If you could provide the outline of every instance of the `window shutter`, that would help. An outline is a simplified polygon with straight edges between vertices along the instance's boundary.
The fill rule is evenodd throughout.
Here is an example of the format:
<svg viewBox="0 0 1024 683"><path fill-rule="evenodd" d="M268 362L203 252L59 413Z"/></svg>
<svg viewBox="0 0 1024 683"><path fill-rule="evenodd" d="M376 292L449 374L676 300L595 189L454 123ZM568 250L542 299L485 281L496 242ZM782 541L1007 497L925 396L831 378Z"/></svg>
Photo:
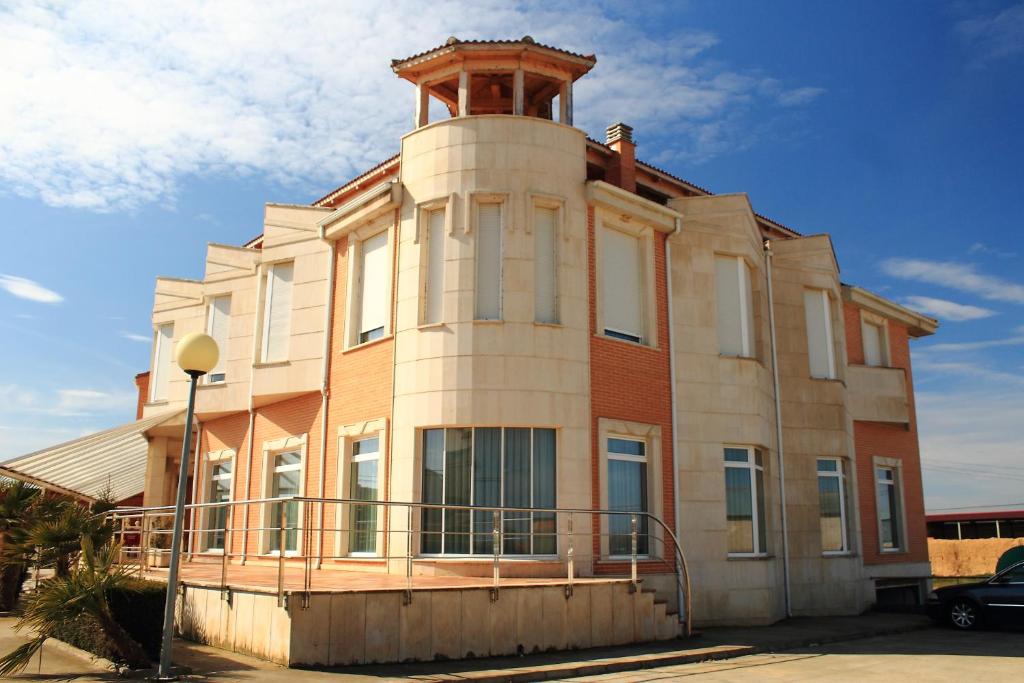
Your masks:
<svg viewBox="0 0 1024 683"><path fill-rule="evenodd" d="M444 272L445 209L440 209L429 212L427 242L426 283L423 322L428 323L442 322L443 310Z"/></svg>
<svg viewBox="0 0 1024 683"><path fill-rule="evenodd" d="M477 207L477 222L476 307L475 318L485 320L501 319L502 262L501 255L501 241L502 205L498 203L479 203Z"/></svg>
<svg viewBox="0 0 1024 683"><path fill-rule="evenodd" d="M736 258L739 264L740 282L740 290L742 298L743 315L742 320L744 324L743 335L744 346L743 355L752 358L756 356L755 345L755 331L753 309L753 296L751 282L751 272L750 267L742 258Z"/></svg>
<svg viewBox="0 0 1024 683"><path fill-rule="evenodd" d="M264 324L263 362L273 362L286 360L288 355L292 306L292 289L294 269L293 263L278 263L271 266L267 276L266 302Z"/></svg>
<svg viewBox="0 0 1024 683"><path fill-rule="evenodd" d="M631 335L639 339L643 339L642 279L639 238L605 227L602 234L602 290L604 325L607 330Z"/></svg>
<svg viewBox="0 0 1024 683"><path fill-rule="evenodd" d="M557 210L543 207L536 207L534 217L535 259L535 321L546 323L558 323L557 298L557 255L556 228Z"/></svg>
<svg viewBox="0 0 1024 683"><path fill-rule="evenodd" d="M210 381L223 381L226 367L227 349L229 336L230 316L230 296L222 296L211 299L208 316L208 333L217 344L219 352L217 365L210 372Z"/></svg>
<svg viewBox="0 0 1024 683"><path fill-rule="evenodd" d="M863 346L864 350L865 364L871 366L879 366L883 365L882 349L882 334L879 326L871 323L866 323L862 327Z"/></svg>
<svg viewBox="0 0 1024 683"><path fill-rule="evenodd" d="M158 327L155 341L156 347L154 354L151 400L165 400L168 396L168 387L171 359L171 353L173 345L173 324L163 324Z"/></svg>
<svg viewBox="0 0 1024 683"><path fill-rule="evenodd" d="M718 340L720 354L734 356L743 356L743 343L741 326L742 308L740 297L740 285L737 258L728 256L716 256L715 261L716 274L715 295L716 299Z"/></svg>
<svg viewBox="0 0 1024 683"><path fill-rule="evenodd" d="M804 297L808 342L809 361L811 376L817 378L835 378L835 363L832 348L832 338L831 319L828 293L823 290L805 290Z"/></svg>
<svg viewBox="0 0 1024 683"><path fill-rule="evenodd" d="M361 334L386 327L387 314L388 276L390 272L387 261L387 250L388 234L386 230L363 241L361 248L361 259L360 272L362 281L360 323L359 332Z"/></svg>

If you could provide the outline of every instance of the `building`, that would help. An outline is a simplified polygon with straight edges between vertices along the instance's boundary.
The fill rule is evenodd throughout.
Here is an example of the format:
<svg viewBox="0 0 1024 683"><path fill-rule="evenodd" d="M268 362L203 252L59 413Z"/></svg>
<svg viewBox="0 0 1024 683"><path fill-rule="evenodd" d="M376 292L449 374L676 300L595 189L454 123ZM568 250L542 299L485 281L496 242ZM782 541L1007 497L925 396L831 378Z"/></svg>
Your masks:
<svg viewBox="0 0 1024 683"><path fill-rule="evenodd" d="M928 538L949 540L1005 538L1009 539L1024 538L1024 510L1004 509L988 509L979 508L975 509L926 514L927 532Z"/></svg>
<svg viewBox="0 0 1024 683"><path fill-rule="evenodd" d="M261 566L316 564L316 571L490 577L497 538L506 572L523 577L565 576L598 577L630 572L633 556L645 585L676 608L675 533L688 562L690 612L696 624L768 624L790 615L858 614L890 583L926 585L928 561L908 340L935 332L937 322L857 287L843 284L829 235L805 235L756 213L745 194L716 195L638 159L630 126L615 123L600 143L573 126L573 84L595 66L595 59L523 40L457 41L391 64L395 73L415 86L413 126L393 156L309 205L267 204L262 235L241 246L209 244L203 280L157 279L153 313L154 349L149 377L140 376L142 420L182 413L188 380L173 364L173 344L187 333L205 330L218 340L223 358L197 389L197 456L190 491L196 502L272 501L200 510L191 540L192 559ZM147 507L171 503L181 441L159 433L149 438L143 495ZM503 513L332 502L342 500L517 508ZM428 121L430 98L443 102L451 118ZM591 514L594 510L627 510L651 516Z"/></svg>

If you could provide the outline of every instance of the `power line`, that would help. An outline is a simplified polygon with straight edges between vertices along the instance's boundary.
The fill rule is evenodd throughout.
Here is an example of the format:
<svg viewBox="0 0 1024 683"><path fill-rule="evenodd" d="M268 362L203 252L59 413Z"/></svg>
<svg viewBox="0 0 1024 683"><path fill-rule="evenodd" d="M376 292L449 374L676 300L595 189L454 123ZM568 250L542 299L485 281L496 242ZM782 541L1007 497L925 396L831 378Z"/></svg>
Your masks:
<svg viewBox="0 0 1024 683"><path fill-rule="evenodd" d="M977 509L982 508L998 508L1011 507L1024 506L1024 502L1016 502L1018 503L997 504L993 505L979 506L976 505L972 506L950 507L944 508L933 508L932 512L948 511Z"/></svg>

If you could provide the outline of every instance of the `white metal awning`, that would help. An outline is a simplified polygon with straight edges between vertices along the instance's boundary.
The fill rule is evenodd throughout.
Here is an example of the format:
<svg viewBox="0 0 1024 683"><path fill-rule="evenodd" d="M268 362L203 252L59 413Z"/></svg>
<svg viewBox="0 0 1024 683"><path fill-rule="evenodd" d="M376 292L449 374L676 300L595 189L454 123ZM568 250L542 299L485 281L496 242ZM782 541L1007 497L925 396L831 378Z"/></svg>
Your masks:
<svg viewBox="0 0 1024 683"><path fill-rule="evenodd" d="M0 475L82 498L93 500L109 490L114 500L120 501L142 492L144 488L148 447L146 431L181 416L184 411L178 410L157 415L72 440L0 463Z"/></svg>

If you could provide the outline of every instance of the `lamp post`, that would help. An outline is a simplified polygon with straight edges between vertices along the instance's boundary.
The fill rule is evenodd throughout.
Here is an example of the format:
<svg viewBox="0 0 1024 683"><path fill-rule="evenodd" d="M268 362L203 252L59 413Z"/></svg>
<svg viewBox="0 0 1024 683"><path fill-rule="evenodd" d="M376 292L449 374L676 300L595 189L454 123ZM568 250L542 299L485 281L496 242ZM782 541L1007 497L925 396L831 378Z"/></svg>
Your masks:
<svg viewBox="0 0 1024 683"><path fill-rule="evenodd" d="M172 643L178 569L184 521L184 513L196 391L198 379L216 366L219 355L217 344L210 336L202 333L190 333L177 342L175 354L176 363L190 378L190 384L176 501L165 606L161 652L157 679L170 680L176 677L170 675Z"/></svg>

